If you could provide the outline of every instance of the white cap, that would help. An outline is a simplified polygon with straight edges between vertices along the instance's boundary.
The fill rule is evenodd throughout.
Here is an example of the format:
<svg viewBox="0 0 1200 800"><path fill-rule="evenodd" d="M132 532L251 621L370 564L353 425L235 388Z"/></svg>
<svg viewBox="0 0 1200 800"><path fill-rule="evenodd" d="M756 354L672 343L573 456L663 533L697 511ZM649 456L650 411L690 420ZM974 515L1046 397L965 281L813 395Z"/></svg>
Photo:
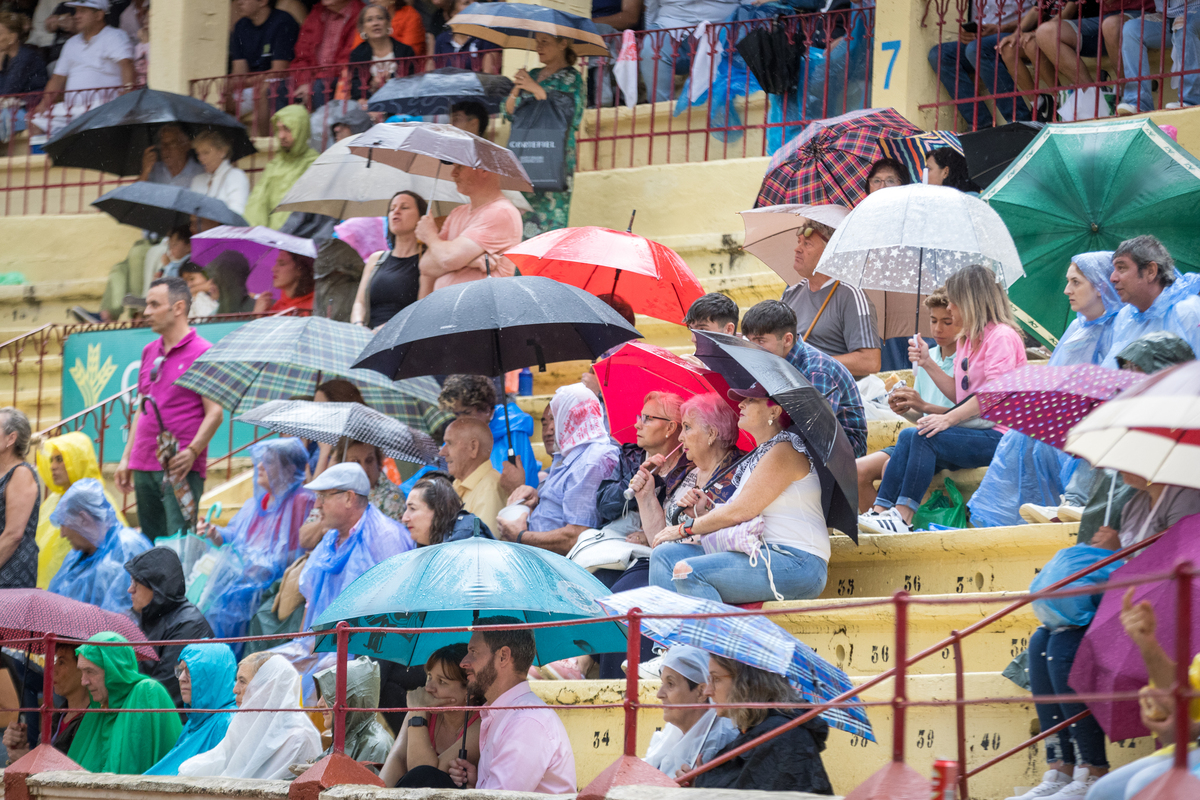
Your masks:
<svg viewBox="0 0 1200 800"><path fill-rule="evenodd" d="M328 468L315 479L304 487L311 491L351 491L361 496L369 496L371 488L369 480L363 468L356 463L340 463Z"/></svg>
<svg viewBox="0 0 1200 800"><path fill-rule="evenodd" d="M108 12L110 8L109 0L70 0L65 5L76 8L88 8Z"/></svg>
<svg viewBox="0 0 1200 800"><path fill-rule="evenodd" d="M709 653L698 648L684 645L677 645L670 648L662 657L661 666L665 668L670 668L692 682L697 684L709 682Z"/></svg>

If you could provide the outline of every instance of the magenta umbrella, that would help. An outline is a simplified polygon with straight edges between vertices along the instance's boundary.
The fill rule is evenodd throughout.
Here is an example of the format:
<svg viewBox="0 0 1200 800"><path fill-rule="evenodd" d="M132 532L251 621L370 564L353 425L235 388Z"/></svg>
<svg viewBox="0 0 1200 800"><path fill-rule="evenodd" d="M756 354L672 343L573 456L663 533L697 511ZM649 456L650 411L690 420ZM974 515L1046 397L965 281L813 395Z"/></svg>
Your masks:
<svg viewBox="0 0 1200 800"><path fill-rule="evenodd" d="M978 389L977 395L984 418L1013 428L1033 438L1060 449L1065 445L1068 431L1096 407L1109 400L1123 390L1140 382L1145 377L1132 372L1105 368L1090 363L1067 366L1028 365L991 380Z"/></svg>
<svg viewBox="0 0 1200 800"><path fill-rule="evenodd" d="M299 255L316 258L317 248L313 240L284 233L262 226L247 227L220 226L192 236L191 260L204 267L222 253L228 250L234 250L244 255L252 268L247 281L247 292L251 295L272 289L272 268L280 250Z"/></svg>
<svg viewBox="0 0 1200 800"><path fill-rule="evenodd" d="M1127 635L1120 621L1123 597L1127 590L1119 587L1104 594L1097 612L1076 654L1068 684L1078 693L1103 693L1136 692L1149 683L1147 671L1139 651ZM1200 514L1182 519L1157 541L1110 575L1112 582L1171 572L1180 560L1189 560L1200 565ZM1170 657L1175 659L1177 609L1176 599L1178 588L1171 579L1135 586L1133 602L1150 601L1157 619L1157 638ZM1088 702L1088 706L1110 740L1115 741L1150 735L1140 721L1139 706L1135 699L1115 702ZM1200 615L1192 608L1189 660L1200 642ZM1200 588L1200 578L1193 577L1193 594Z"/></svg>

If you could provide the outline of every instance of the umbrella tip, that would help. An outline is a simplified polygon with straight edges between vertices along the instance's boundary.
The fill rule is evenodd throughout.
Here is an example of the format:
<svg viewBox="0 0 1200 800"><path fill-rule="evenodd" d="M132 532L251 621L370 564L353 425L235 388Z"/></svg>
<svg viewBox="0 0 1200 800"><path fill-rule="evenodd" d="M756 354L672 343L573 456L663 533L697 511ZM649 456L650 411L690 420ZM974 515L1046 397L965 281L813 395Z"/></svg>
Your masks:
<svg viewBox="0 0 1200 800"><path fill-rule="evenodd" d="M629 223L627 228L627 232L632 233L632 227L634 220L636 216L636 209L633 209Z"/></svg>

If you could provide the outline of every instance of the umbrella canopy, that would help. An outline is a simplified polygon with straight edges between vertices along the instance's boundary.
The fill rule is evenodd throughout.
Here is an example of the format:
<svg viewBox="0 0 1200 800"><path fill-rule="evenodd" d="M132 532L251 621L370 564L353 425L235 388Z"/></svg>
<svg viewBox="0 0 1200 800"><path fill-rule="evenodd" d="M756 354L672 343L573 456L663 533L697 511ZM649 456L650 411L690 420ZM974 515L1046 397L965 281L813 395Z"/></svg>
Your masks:
<svg viewBox="0 0 1200 800"><path fill-rule="evenodd" d="M274 211L313 213L340 219L386 216L391 198L399 191L411 190L430 203L429 210L433 216L445 216L455 207L469 202L468 198L457 191L452 181L399 172L351 153L349 138L329 146L292 186ZM521 212L532 209L519 191L505 190L504 194ZM442 178L450 177L447 170Z"/></svg>
<svg viewBox="0 0 1200 800"><path fill-rule="evenodd" d="M174 186L140 181L112 190L90 204L107 213L121 223L135 226L166 236L176 228L189 226L192 216L226 225L246 226L246 220L228 208L223 201Z"/></svg>
<svg viewBox="0 0 1200 800"><path fill-rule="evenodd" d="M417 116L429 116L449 113L453 104L470 101L483 104L490 113L498 113L505 99L512 89L512 81L504 76L487 74L451 67L444 67L427 72L390 79L368 99L368 111L389 114L405 114Z"/></svg>
<svg viewBox="0 0 1200 800"><path fill-rule="evenodd" d="M280 232L264 226L243 227L224 225L197 234L192 237L191 260L204 267L224 251L233 250L244 255L252 268L246 283L247 291L253 294L272 289L272 269L281 250L315 259L317 252L317 247L313 240Z"/></svg>
<svg viewBox="0 0 1200 800"><path fill-rule="evenodd" d="M982 417L1009 426L1029 436L1057 448L1063 448L1069 430L1095 408L1142 380L1143 376L1127 371L1104 368L1090 363L1067 366L1026 365L986 383L977 392Z"/></svg>
<svg viewBox="0 0 1200 800"><path fill-rule="evenodd" d="M817 205L788 204L762 207L739 212L745 227L744 250L757 257L784 280L788 286L793 286L805 278L795 270L794 261L798 230L803 226L803 220L813 220L836 230L851 211L844 206L834 204Z"/></svg>
<svg viewBox="0 0 1200 800"><path fill-rule="evenodd" d="M594 295L613 294L628 302L635 312L681 325L688 308L706 292L683 259L672 249L628 231L622 232L599 227L587 226L549 231L519 244L504 254L526 275L536 275L574 286Z"/></svg>
<svg viewBox="0 0 1200 800"><path fill-rule="evenodd" d="M442 179L450 178L452 170L449 165L456 164L494 173L500 176L500 188L533 192L529 177L515 155L509 150L482 138L445 124L403 122L378 124L368 131L349 140L351 153L413 174Z"/></svg>
<svg viewBox="0 0 1200 800"><path fill-rule="evenodd" d="M671 392L685 399L704 393L716 393L736 412L738 403L728 397L729 383L718 373L687 361L664 348L640 342L628 342L606 358L598 360L593 367L604 398L612 436L620 443L631 444L636 442L635 422L642 411L646 394L655 391ZM753 438L744 431L739 431L738 448L748 451L755 446Z"/></svg>
<svg viewBox="0 0 1200 800"><path fill-rule="evenodd" d="M257 152L244 126L235 118L196 98L147 88L142 88L121 95L81 115L47 141L44 148L56 167L74 167L98 170L124 176L140 175L142 168L144 151L154 144L157 132L164 124L177 123L191 137L204 130L218 130L231 145L230 160L234 162Z"/></svg>
<svg viewBox="0 0 1200 800"><path fill-rule="evenodd" d="M368 406L411 427L431 433L453 418L438 408L438 385L430 378L393 382L372 371L353 369L350 364L371 338L371 333L363 327L316 317L273 316L248 322L229 334L200 356L176 383L209 398L235 413L245 413L267 402L300 394L312 394L319 383L332 378L348 379L360 389Z"/></svg>
<svg viewBox="0 0 1200 800"><path fill-rule="evenodd" d="M1190 361L1152 375L1117 398L1102 405L1082 420L1067 436L1066 452L1082 457L1094 466L1130 472L1152 482L1200 488L1200 362Z"/></svg>
<svg viewBox="0 0 1200 800"><path fill-rule="evenodd" d="M1009 123L959 135L962 151L967 161L970 179L982 187L987 187L1019 156L1045 126L1042 122L1023 121Z"/></svg>
<svg viewBox="0 0 1200 800"><path fill-rule="evenodd" d="M271 430L279 434L336 445L344 438L380 447L387 456L421 465L431 464L436 458L438 448L430 436L366 406L356 403L320 403L308 401L275 400L235 418L242 422Z"/></svg>
<svg viewBox="0 0 1200 800"><path fill-rule="evenodd" d="M650 618L641 620L642 634L665 646L687 645L786 677L800 692L806 702L817 703L830 700L852 689L853 685L847 675L817 654L808 646L767 618L755 616L668 619ZM611 616L622 616L639 607L644 613L689 615L696 614L736 613L743 609L709 600L681 595L656 586L650 586L613 594L597 600L602 609ZM839 708L826 711L822 715L832 726L875 742L870 723L863 708Z"/></svg>
<svg viewBox="0 0 1200 800"><path fill-rule="evenodd" d="M1063 271L1074 254L1115 249L1121 241L1143 234L1154 234L1172 254L1178 268L1194 272L1200 265L1195 245L1195 221L1200 215L1200 162L1169 138L1147 117L1124 120L1046 126L1011 166L981 196L1007 224L1030 278L1014 287L1011 299L1055 336L1060 336L1074 315L1060 289Z"/></svg>
<svg viewBox="0 0 1200 800"><path fill-rule="evenodd" d="M1097 611L1077 651L1069 679L1070 687L1080 693L1136 692L1149 683L1146 667L1138 648L1129 640L1120 619L1126 588L1104 592ZM1171 572L1179 561L1188 560L1200 565L1200 516L1190 516L1175 524L1163 537L1111 574L1109 579L1114 582ZM1172 659L1175 653L1178 610L1176 600L1178 588L1174 581L1166 580L1134 586L1133 604L1148 601L1153 606L1157 622L1156 638ZM1110 702L1087 702L1088 706L1110 740L1116 741L1149 735L1140 721L1139 705L1136 700ZM1200 640L1200 616L1192 612L1190 638L1193 653ZM1192 577L1193 597L1200 596L1200 578Z"/></svg>
<svg viewBox="0 0 1200 800"><path fill-rule="evenodd" d="M755 383L761 385L775 402L782 406L792 420L791 430L801 437L817 467L821 485L823 510L828 525L846 534L857 543L857 515L858 499L857 469L853 448L827 399L797 370L785 360L739 337L721 333L694 331L697 347L695 355L709 367L719 373L735 388L748 388Z"/></svg>
<svg viewBox="0 0 1200 800"><path fill-rule="evenodd" d="M329 630L342 620L356 627L394 627L415 629L411 634L351 633L349 651L408 664L423 664L439 647L468 640L470 633L421 633L419 629L471 625L481 617L505 615L530 623L605 617L596 600L609 592L597 578L565 557L539 548L478 537L410 550L379 563L348 586L312 624L315 631ZM537 665L573 656L622 651L627 647L624 628L614 621L602 619L589 625L534 629ZM317 652L335 652L335 636L318 637Z"/></svg>
<svg viewBox="0 0 1200 800"><path fill-rule="evenodd" d="M447 24L457 34L464 34L497 44L504 48L536 50L535 33L544 33L571 40L573 50L580 56L596 56L607 58L611 56L597 28L590 19L545 6L526 3L492 2L476 2L468 6L452 18Z"/></svg>
<svg viewBox="0 0 1200 800"><path fill-rule="evenodd" d="M445 287L408 306L379 329L353 365L357 368L376 371L394 379L448 373L496 376L513 369L562 361L596 358L611 348L641 335L605 303L578 288L540 277L487 278Z"/></svg>
<svg viewBox="0 0 1200 800"><path fill-rule="evenodd" d="M826 246L816 271L864 289L888 290L914 294L928 293L957 271L974 264L986 265L996 273L998 281L1007 287L1025 274L1016 248L1003 220L988 206L972 196L952 188L913 183L876 192L864 199L843 221Z"/></svg>
<svg viewBox="0 0 1200 800"><path fill-rule="evenodd" d="M900 137L923 133L892 108L860 110L808 124L799 136L785 144L772 158L754 207L797 203L814 205L834 203L853 208L866 194L865 180L873 162L882 156L877 141L882 137Z"/></svg>
<svg viewBox="0 0 1200 800"><path fill-rule="evenodd" d="M84 642L100 632L111 631L119 634L132 643L139 660L159 660L152 646L137 644L146 641L144 634L133 621L124 615L104 610L94 605L82 602L39 589L26 589L0 589L0 641L39 637L51 632L61 641ZM14 649L27 650L35 654L44 654L44 642L35 642L31 644L13 644Z"/></svg>

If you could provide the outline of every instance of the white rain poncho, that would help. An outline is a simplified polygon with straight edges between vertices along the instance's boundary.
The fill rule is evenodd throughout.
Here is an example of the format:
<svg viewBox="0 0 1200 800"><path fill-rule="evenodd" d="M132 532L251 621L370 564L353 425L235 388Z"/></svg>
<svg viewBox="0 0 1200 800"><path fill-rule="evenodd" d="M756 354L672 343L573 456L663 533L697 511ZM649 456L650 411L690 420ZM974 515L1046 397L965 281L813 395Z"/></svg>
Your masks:
<svg viewBox="0 0 1200 800"><path fill-rule="evenodd" d="M672 723L666 723L662 730L653 734L644 761L672 778L685 764L693 767L711 760L730 742L739 735L739 731L730 719L718 716L715 709L710 709L685 733ZM697 648L678 644L670 648L662 657L662 667L671 669L694 683L709 683L708 665L710 654Z"/></svg>
<svg viewBox="0 0 1200 800"><path fill-rule="evenodd" d="M235 713L224 737L214 749L189 758L180 765L178 775L188 777L224 777L248 779L290 779L289 764L310 762L321 753L320 736L306 714L294 711L282 712L260 712ZM241 705L246 708L297 709L301 706L300 676L286 659L272 656L262 664L248 686Z"/></svg>
<svg viewBox="0 0 1200 800"><path fill-rule="evenodd" d="M129 559L151 548L152 544L143 534L120 523L115 509L105 496L102 483L94 478L85 478L74 483L63 495L50 517L51 524L59 528L68 528L91 543L96 549L89 555L75 548L68 554L47 587L49 591L117 613L131 612L130 579L123 566Z"/></svg>

